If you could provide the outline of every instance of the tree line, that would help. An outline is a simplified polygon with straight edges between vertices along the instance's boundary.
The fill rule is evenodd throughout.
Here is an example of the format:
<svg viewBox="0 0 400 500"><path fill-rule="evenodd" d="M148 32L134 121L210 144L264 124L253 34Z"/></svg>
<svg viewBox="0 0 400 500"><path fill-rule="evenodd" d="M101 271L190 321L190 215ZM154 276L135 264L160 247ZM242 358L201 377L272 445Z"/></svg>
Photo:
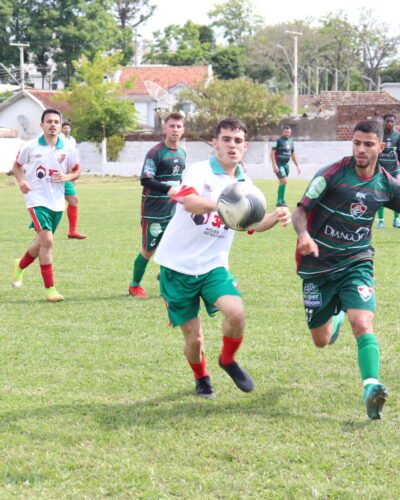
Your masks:
<svg viewBox="0 0 400 500"><path fill-rule="evenodd" d="M298 47L300 93L316 93L322 90L350 90L377 89L380 81L400 81L400 65L398 58L400 35L391 33L388 26L375 20L373 11L361 10L358 23L351 23L343 11L333 12L319 19L307 18L293 22L270 25L255 10L251 0L230 0L214 6L208 13L210 24L202 25L189 21L182 25L173 24L153 33L152 39L141 41L145 48L144 63L176 65L195 65L212 64L215 76L223 80L232 79L245 76L255 81L283 91L291 88L293 76L293 39L286 31L301 32ZM148 0L2 0L0 7L0 62L7 67L19 65L18 49L9 46L9 42L29 42L29 57L44 75L50 71L49 62L53 59L57 68L54 76L67 84L75 71L73 62L84 56L90 60L99 50L109 55L119 49L122 54L122 64L133 64L138 33L157 8Z"/></svg>

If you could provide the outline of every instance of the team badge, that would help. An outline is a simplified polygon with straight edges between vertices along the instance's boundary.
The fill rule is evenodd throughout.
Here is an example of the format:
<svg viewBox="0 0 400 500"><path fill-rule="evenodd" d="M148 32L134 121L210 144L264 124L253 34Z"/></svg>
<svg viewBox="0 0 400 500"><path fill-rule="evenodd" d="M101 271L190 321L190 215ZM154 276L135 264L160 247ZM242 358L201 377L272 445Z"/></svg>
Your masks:
<svg viewBox="0 0 400 500"><path fill-rule="evenodd" d="M352 203L350 207L350 212L353 218L359 218L364 215L368 207L361 202L354 202L356 203Z"/></svg>
<svg viewBox="0 0 400 500"><path fill-rule="evenodd" d="M36 176L40 179L44 178L46 175L46 171L45 167L41 166L38 166L36 170Z"/></svg>
<svg viewBox="0 0 400 500"><path fill-rule="evenodd" d="M317 198L323 193L326 188L326 181L324 177L323 176L319 176L314 179L309 186L307 190L306 195L308 198L313 199Z"/></svg>
<svg viewBox="0 0 400 500"><path fill-rule="evenodd" d="M359 286L358 287L358 292L363 301L366 302L372 297L373 293L373 288L363 285Z"/></svg>
<svg viewBox="0 0 400 500"><path fill-rule="evenodd" d="M150 233L153 237L157 238L162 232L162 229L161 224L157 223L152 223L150 226Z"/></svg>

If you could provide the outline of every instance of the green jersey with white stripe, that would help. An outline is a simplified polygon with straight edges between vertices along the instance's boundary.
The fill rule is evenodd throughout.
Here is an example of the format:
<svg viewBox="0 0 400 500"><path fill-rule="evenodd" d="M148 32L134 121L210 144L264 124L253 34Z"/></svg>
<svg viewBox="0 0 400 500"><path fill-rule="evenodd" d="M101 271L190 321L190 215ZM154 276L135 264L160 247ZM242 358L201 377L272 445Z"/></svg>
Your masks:
<svg viewBox="0 0 400 500"><path fill-rule="evenodd" d="M306 279L342 270L349 267L358 261L373 260L374 250L371 244L371 231L374 218L379 207L383 206L400 212L400 183L386 172L382 167L378 166L374 175L370 178L359 177L356 172L354 157L346 157L339 161L318 171L314 177L299 204L307 212L308 231L319 247L319 257L309 255L305 256L297 255L298 273L302 278Z"/></svg>
<svg viewBox="0 0 400 500"><path fill-rule="evenodd" d="M380 165L387 171L392 175L397 174L400 168L399 162L400 156L400 134L396 132L392 132L391 134L384 133L383 140L385 147L379 156L378 160Z"/></svg>

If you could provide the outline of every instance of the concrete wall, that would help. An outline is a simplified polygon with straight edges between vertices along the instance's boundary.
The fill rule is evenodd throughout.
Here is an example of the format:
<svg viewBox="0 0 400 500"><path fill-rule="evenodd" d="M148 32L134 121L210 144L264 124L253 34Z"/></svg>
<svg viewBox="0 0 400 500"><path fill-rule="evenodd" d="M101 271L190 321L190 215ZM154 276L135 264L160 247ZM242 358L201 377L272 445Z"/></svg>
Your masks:
<svg viewBox="0 0 400 500"><path fill-rule="evenodd" d="M18 152L23 141L19 138L0 138L0 149L1 153L0 158L0 172L7 172L11 169L16 158Z"/></svg>
<svg viewBox="0 0 400 500"><path fill-rule="evenodd" d="M33 138L42 134L42 130L40 126L40 121L43 110L40 106L31 99L26 97L18 99L13 105L8 106L0 112L0 127L4 127L13 129L17 131L19 137L25 140Z"/></svg>
<svg viewBox="0 0 400 500"><path fill-rule="evenodd" d="M147 141L128 141L120 153L118 162L110 162L102 163L100 147L96 144L86 142L78 144L82 171L102 175L116 175L127 176L140 175L144 159L148 150L158 142ZM318 169L351 154L351 143L347 141L300 141L295 143L295 148L303 173L298 177L293 163L290 176L309 180ZM266 179L276 178L272 170L270 157L272 142L259 142L251 142L245 156L245 162L249 176L253 178ZM20 139L0 139L0 146L4 160L0 162L0 172L7 172L12 166L21 142ZM212 153L212 146L204 142L183 142L183 147L187 152L187 164L208 159Z"/></svg>

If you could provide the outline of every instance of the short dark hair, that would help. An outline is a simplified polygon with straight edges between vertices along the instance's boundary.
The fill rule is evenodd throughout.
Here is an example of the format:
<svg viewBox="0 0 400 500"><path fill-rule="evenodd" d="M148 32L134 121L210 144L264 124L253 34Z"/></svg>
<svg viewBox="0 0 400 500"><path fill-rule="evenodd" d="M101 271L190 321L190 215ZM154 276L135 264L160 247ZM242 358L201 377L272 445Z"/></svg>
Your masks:
<svg viewBox="0 0 400 500"><path fill-rule="evenodd" d="M353 134L353 136L356 131L358 131L366 133L372 133L376 135L380 141L381 143L383 139L383 130L381 124L374 120L365 120L356 124Z"/></svg>
<svg viewBox="0 0 400 500"><path fill-rule="evenodd" d="M218 123L215 129L215 138L219 138L218 137L221 132L221 129L240 130L244 131L245 138L246 138L248 131L248 130L245 124L240 120L236 118L230 117L222 120Z"/></svg>
<svg viewBox="0 0 400 500"><path fill-rule="evenodd" d="M58 110L50 108L48 108L44 110L41 116L41 123L44 123L45 116L48 114L56 114L60 117L60 121L62 120L62 116L60 112Z"/></svg>
<svg viewBox="0 0 400 500"><path fill-rule="evenodd" d="M384 122L387 118L393 118L395 120L396 118L394 114L388 113L390 114L385 114L383 117Z"/></svg>
<svg viewBox="0 0 400 500"><path fill-rule="evenodd" d="M71 127L71 123L69 121L65 121L62 123L62 127L67 126Z"/></svg>
<svg viewBox="0 0 400 500"><path fill-rule="evenodd" d="M178 120L185 121L185 118L183 114L179 112L170 112L166 117L164 121L165 125L169 120L173 119L174 120Z"/></svg>
<svg viewBox="0 0 400 500"><path fill-rule="evenodd" d="M288 125L283 125L282 128L282 130L291 130L291 127Z"/></svg>

